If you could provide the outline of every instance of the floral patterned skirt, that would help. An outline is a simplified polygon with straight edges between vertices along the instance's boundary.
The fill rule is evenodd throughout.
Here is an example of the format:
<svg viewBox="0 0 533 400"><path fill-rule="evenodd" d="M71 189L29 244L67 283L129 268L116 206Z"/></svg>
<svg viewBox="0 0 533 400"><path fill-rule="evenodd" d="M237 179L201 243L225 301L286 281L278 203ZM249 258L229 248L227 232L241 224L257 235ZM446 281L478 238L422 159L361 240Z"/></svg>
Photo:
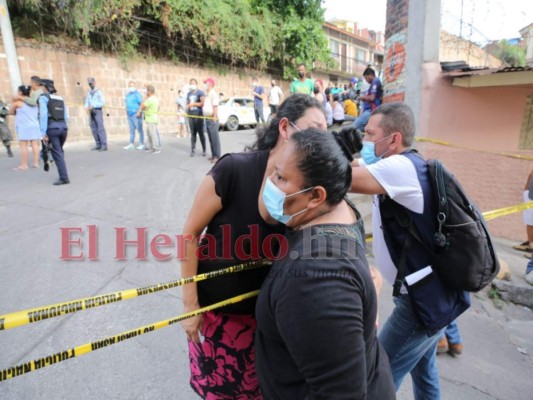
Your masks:
<svg viewBox="0 0 533 400"><path fill-rule="evenodd" d="M191 373L190 385L203 399L212 400L226 399L249 400L261 400L258 380L255 367L255 356L254 337L256 329L256 319L249 315L234 315L211 312L206 312L203 316L202 334L205 340L199 344L189 341L189 354Z"/></svg>

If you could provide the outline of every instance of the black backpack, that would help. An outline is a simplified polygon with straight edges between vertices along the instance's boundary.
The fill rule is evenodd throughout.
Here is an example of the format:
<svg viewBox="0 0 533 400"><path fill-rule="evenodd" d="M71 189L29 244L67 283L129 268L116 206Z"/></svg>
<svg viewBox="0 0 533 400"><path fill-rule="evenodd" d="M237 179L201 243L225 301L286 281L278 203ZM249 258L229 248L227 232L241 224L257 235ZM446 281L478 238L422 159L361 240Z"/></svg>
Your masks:
<svg viewBox="0 0 533 400"><path fill-rule="evenodd" d="M468 197L458 181L443 165L439 160L429 158L427 162L429 179L433 196L435 202L437 229L433 236L433 249L429 248L422 239L413 224L408 225L408 233L421 244L429 253L433 266L444 283L455 289L473 292L479 291L489 284L499 272L500 267L491 238L482 214L474 203ZM403 266L399 266L397 280L403 281Z"/></svg>

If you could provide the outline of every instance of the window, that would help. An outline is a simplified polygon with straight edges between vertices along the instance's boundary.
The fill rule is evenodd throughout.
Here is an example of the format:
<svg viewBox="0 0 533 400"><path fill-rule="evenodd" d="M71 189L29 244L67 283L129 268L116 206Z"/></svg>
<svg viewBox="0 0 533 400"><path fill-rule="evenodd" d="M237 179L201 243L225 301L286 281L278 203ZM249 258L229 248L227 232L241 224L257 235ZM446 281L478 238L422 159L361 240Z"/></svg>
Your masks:
<svg viewBox="0 0 533 400"><path fill-rule="evenodd" d="M333 57L338 57L340 53L339 52L339 42L334 40L330 40L330 46L331 52Z"/></svg>

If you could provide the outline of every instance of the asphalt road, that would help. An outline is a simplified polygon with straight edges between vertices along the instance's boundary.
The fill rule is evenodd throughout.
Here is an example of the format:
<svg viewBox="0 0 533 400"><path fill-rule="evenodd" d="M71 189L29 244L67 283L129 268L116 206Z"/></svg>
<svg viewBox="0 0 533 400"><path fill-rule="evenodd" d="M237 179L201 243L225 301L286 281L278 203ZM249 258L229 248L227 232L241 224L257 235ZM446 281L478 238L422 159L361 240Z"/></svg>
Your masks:
<svg viewBox="0 0 533 400"><path fill-rule="evenodd" d="M132 248L127 250L125 260L116 260L116 228L124 228L128 241L135 238L137 228L145 228L149 242L156 234L179 235L198 183L212 165L202 156L189 157L189 140L164 134L162 154L122 150L127 141L124 134L124 140L112 139L107 153L90 152L90 142L67 143L66 154L71 184L57 187L51 184L58 177L54 166L48 174L41 170L13 172L17 159L8 159L0 149L0 314L43 305L149 285L179 278L179 266L176 260L177 248L169 249L175 257L168 261L158 261L149 253L146 261L138 260ZM188 360L185 337L178 323L171 326L0 383L0 399L197 399L188 384ZM473 297L473 307L458 320L466 343L464 353L459 359L447 355L439 356L443 400L494 400L533 400L533 311L508 304L500 311L483 292ZM0 332L0 370L145 325L179 315L182 310L180 288L176 288ZM85 257L96 251L96 260L61 260L64 228L81 228L84 233L82 244ZM239 151L254 139L252 131L222 132L221 139L223 151ZM510 264L516 279L526 265L522 255L509 250L511 243L499 239L501 254ZM392 308L391 289L385 286L380 299L380 315L383 322ZM357 196L356 200L365 216L369 216L369 197ZM412 399L408 378L398 394L399 399ZM88 227L95 225L96 233L93 241L89 240ZM78 255L80 247L73 244L70 255Z"/></svg>

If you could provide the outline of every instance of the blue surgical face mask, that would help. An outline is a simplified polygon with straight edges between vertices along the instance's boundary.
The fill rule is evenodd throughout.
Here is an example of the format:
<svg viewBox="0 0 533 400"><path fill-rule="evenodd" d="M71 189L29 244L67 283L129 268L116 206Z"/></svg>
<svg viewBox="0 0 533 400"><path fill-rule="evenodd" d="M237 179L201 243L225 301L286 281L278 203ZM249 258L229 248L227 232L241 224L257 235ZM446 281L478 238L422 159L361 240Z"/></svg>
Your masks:
<svg viewBox="0 0 533 400"><path fill-rule="evenodd" d="M286 224L294 217L306 211L306 208L292 215L284 215L284 202L286 198L314 189L311 187L289 195L287 195L275 185L268 176L266 182L262 195L263 201L268 212L274 219L284 224Z"/></svg>
<svg viewBox="0 0 533 400"><path fill-rule="evenodd" d="M367 165L373 164L381 160L384 155L387 154L390 149L388 150L380 156L377 156L375 152L375 145L382 142L391 136L388 136L378 142L364 141L362 143L363 146L360 153L364 161Z"/></svg>

